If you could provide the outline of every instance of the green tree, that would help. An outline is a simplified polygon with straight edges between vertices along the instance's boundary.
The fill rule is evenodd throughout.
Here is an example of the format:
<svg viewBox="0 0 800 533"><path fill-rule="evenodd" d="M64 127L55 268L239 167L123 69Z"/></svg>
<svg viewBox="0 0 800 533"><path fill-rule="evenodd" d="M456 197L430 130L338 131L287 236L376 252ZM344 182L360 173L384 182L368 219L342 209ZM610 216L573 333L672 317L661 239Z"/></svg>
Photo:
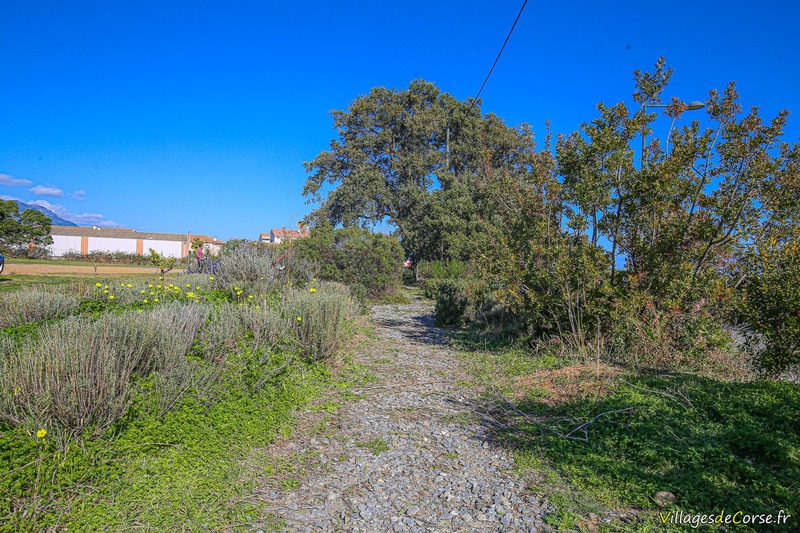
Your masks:
<svg viewBox="0 0 800 533"><path fill-rule="evenodd" d="M310 175L303 191L310 201L322 204L309 216L312 222L328 221L333 225L370 227L385 222L394 226L406 252L416 260L449 258L463 256L469 234L477 230L473 194L487 174L498 168L525 168L534 150L530 130L509 128L495 115L482 116L476 101L457 101L428 82L416 80L404 91L375 88L370 93L355 100L346 111L333 111L334 126L338 133L330 148L305 165Z"/></svg>
<svg viewBox="0 0 800 533"><path fill-rule="evenodd" d="M20 215L17 203L11 200L7 201L0 200L0 247L4 251L9 252L15 249L25 248L32 244L36 246L44 246L52 244L51 229L51 219L39 211L32 209L27 209Z"/></svg>

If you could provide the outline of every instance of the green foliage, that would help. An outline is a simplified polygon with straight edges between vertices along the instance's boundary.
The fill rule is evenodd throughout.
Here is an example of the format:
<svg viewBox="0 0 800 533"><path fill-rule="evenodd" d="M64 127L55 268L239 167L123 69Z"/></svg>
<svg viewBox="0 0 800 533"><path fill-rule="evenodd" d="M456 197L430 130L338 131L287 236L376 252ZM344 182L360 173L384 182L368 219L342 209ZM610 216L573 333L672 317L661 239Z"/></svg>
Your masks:
<svg viewBox="0 0 800 533"><path fill-rule="evenodd" d="M417 270L417 275L419 280L432 278L441 279L460 279L466 277L471 271L470 266L467 262L455 260L436 260L434 261L420 261Z"/></svg>
<svg viewBox="0 0 800 533"><path fill-rule="evenodd" d="M403 251L398 241L393 237L359 228L348 228L332 229L330 225L324 223L312 229L310 238L295 242L296 255L302 260L317 263L319 270L318 276L322 279L353 285L360 285L365 289L367 297L376 297L399 286L402 271Z"/></svg>
<svg viewBox="0 0 800 533"><path fill-rule="evenodd" d="M376 438L366 442L360 442L356 443L357 446L363 448L370 450L373 455L377 456L381 453L389 450L388 443L384 439Z"/></svg>
<svg viewBox="0 0 800 533"><path fill-rule="evenodd" d="M775 514L779 510L796 509L799 502L791 481L800 473L798 426L794 413L800 406L800 395L795 385L769 382L729 383L688 376L662 377L629 377L599 402L577 401L552 407L543 403L531 402L518 407L565 432L601 413L612 413L590 424L587 441L541 436L540 427L523 422L504 435L526 455L544 456L548 464L573 487L590 496L593 500L654 510L653 494L663 490L676 494L676 508L688 513L735 512Z"/></svg>
<svg viewBox="0 0 800 533"><path fill-rule="evenodd" d="M149 261L160 270L161 275L164 276L168 272L172 270L177 262L177 258L172 256L168 257L163 255L151 248L149 251Z"/></svg>
<svg viewBox="0 0 800 533"><path fill-rule="evenodd" d="M5 371L0 378L0 388L3 398L0 402L0 417L12 424L32 428L47 428L62 440L70 436L100 435L126 413L132 399L133 375L146 376L155 372L162 403L173 405L193 378L186 355L199 326L204 321L208 311L199 307L159 307L146 314L103 315L98 320L76 317L45 325L33 341L19 345L5 360Z"/></svg>
<svg viewBox="0 0 800 533"><path fill-rule="evenodd" d="M787 371L800 369L800 240L795 237L780 242L776 239L771 239L752 255L745 283L746 298L742 304L742 312L748 322L751 333L748 344L762 372L773 377Z"/></svg>
<svg viewBox="0 0 800 533"><path fill-rule="evenodd" d="M481 174L501 165L522 169L528 166L533 137L526 128L513 129L506 126L494 115L481 116L479 102L459 101L424 80L415 80L403 91L377 88L353 101L348 109L332 112L339 139L332 140L330 150L322 152L305 166L310 175L303 192L310 200L322 204L311 216L316 225L324 221L345 226L374 225L387 221L395 226L406 253L417 261L425 259L466 258L473 247L472 237L480 231L474 195L482 179ZM328 192L327 184L336 186Z"/></svg>
<svg viewBox="0 0 800 533"><path fill-rule="evenodd" d="M323 283L288 290L295 281L217 279L209 274L178 275L171 284L164 280L114 281L59 286L47 294L64 295L78 303L55 315L0 330L0 462L0 508L4 509L0 531L38 530L65 527L77 530L126 529L133 521L157 529L172 529L179 523L190 529L219 529L245 516L258 521L258 509L237 499L257 474L243 476L242 457L254 447L265 446L288 421L291 410L314 396L329 377L323 367L304 363L303 359L328 358L344 341L357 308L341 285ZM1 295L10 303L37 299L43 290L21 285Z"/></svg>
<svg viewBox="0 0 800 533"><path fill-rule="evenodd" d="M42 247L52 243L51 230L51 219L39 211L32 209L27 209L20 215L19 208L16 202L12 200L0 200L0 251L9 253L16 249L32 247Z"/></svg>
<svg viewBox="0 0 800 533"><path fill-rule="evenodd" d="M143 256L135 253L118 251L103 251L96 250L90 251L87 255L83 255L78 251L69 251L62 254L60 259L64 260L86 262L90 262L94 264L131 264L142 265L151 264L151 258L148 256Z"/></svg>
<svg viewBox="0 0 800 533"><path fill-rule="evenodd" d="M469 300L465 291L462 283L458 281L445 279L439 283L434 314L435 321L438 326L457 326L462 324L465 318L469 305Z"/></svg>
<svg viewBox="0 0 800 533"><path fill-rule="evenodd" d="M250 490L264 465L248 458L253 449L265 447L290 423L292 411L317 396L329 382L329 375L322 366L301 366L287 370L279 387L265 388L252 395L231 387L221 399L211 407L189 400L167 416L158 417L137 399L130 416L114 429L113 440L86 441L65 449L55 447L49 436L41 440L21 428L14 430L0 426L0 459L11 474L0 478L0 506L6 513L0 531L33 531L55 526L78 531L123 530L135 523L157 530L171 530L177 527L189 530L221 530L233 523L254 523L260 519L260 509L241 500L241 494Z"/></svg>

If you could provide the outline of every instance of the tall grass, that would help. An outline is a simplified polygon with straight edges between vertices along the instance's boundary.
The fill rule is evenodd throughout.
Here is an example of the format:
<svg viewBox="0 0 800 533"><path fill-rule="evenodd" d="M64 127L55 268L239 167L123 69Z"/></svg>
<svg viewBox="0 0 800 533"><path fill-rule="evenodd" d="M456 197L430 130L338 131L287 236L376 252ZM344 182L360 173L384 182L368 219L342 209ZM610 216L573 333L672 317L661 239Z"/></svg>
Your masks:
<svg viewBox="0 0 800 533"><path fill-rule="evenodd" d="M52 318L74 312L80 304L80 299L76 295L56 292L36 287L23 291L0 293L0 327L10 327Z"/></svg>

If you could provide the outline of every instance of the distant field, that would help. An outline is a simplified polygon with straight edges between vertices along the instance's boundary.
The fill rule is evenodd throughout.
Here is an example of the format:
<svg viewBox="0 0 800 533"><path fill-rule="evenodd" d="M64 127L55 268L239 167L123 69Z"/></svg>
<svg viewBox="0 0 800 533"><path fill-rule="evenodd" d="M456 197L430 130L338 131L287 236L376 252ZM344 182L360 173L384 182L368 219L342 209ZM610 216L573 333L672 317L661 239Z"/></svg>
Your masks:
<svg viewBox="0 0 800 533"><path fill-rule="evenodd" d="M143 277L155 277L159 276L159 270L153 266L119 265L98 265L96 269L90 264L75 262L35 261L27 260L19 260L6 261L5 267L0 277L0 292L14 291L26 286L56 285L65 284L77 281L90 282L93 278L100 280L112 277L122 277L129 279ZM174 269L168 274L171 276L183 273L185 269Z"/></svg>
<svg viewBox="0 0 800 533"><path fill-rule="evenodd" d="M158 269L153 266L109 264L98 264L95 268L92 264L70 261L47 261L7 259L2 276L27 275L71 275L88 276L114 274L158 274ZM183 271L175 269L172 273L177 273Z"/></svg>

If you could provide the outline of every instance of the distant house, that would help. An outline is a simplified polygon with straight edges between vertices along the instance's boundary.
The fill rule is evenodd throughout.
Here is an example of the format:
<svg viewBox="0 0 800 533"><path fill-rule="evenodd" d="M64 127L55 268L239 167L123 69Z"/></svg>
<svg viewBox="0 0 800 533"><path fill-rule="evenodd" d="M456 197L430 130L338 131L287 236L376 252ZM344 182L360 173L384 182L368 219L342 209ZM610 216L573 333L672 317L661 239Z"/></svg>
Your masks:
<svg viewBox="0 0 800 533"><path fill-rule="evenodd" d="M278 244L285 242L293 241L299 239L308 238L310 235L309 230L305 227L301 225L301 229L293 230L283 228L279 229L273 229L268 233L261 233L259 241L263 243Z"/></svg>
<svg viewBox="0 0 800 533"><path fill-rule="evenodd" d="M192 242L196 239L200 239L203 243L202 249L204 255L210 255L214 256L219 255L221 249L225 242L215 238L203 235L196 235L192 234L191 236Z"/></svg>
<svg viewBox="0 0 800 533"><path fill-rule="evenodd" d="M151 249L165 256L183 258L189 254L190 239L199 238L204 242L204 250L207 242L210 254L217 245L222 246L223 242L209 237L200 235L147 232L141 232L131 229L70 226L51 226L51 234L53 243L47 247L52 256L59 257L69 252L78 253L85 256L92 252L121 252L139 255L147 255Z"/></svg>

